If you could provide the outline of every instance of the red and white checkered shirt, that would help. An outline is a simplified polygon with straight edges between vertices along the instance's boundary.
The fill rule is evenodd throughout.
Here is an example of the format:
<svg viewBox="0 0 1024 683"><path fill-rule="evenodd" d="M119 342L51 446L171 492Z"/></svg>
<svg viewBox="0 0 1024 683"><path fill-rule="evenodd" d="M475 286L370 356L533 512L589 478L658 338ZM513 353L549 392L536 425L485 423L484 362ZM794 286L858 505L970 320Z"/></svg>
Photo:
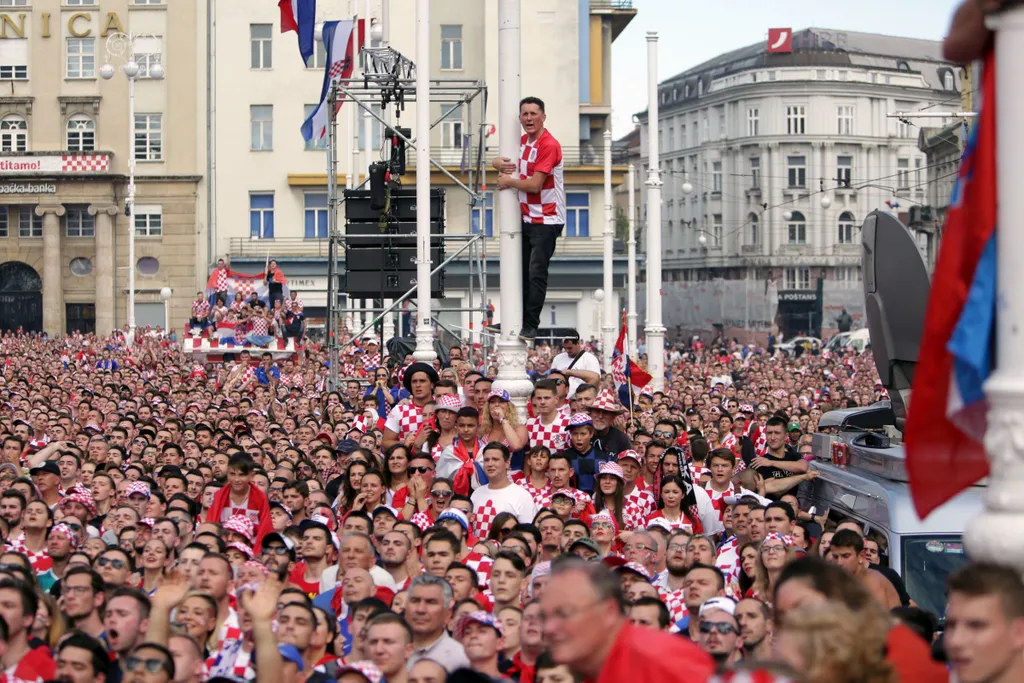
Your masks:
<svg viewBox="0 0 1024 683"><path fill-rule="evenodd" d="M554 421L549 425L544 425L539 415L527 419L526 425L529 439L530 448L540 445L547 447L553 453L558 452L568 447L568 431L569 415L557 413Z"/></svg>
<svg viewBox="0 0 1024 683"><path fill-rule="evenodd" d="M681 514L679 518L675 520L671 520L666 517L662 510L656 510L648 515L645 521L645 527L650 525L651 521L655 519L664 519L670 526L673 530L678 529L687 530L690 534L694 533L693 526L685 514Z"/></svg>
<svg viewBox="0 0 1024 683"><path fill-rule="evenodd" d="M563 173L562 148L550 132L546 130L534 143L529 142L527 134L522 135L518 168L519 179L528 179L538 172L548 174L539 193L518 192L523 223L554 225L564 225L566 220L565 195Z"/></svg>
<svg viewBox="0 0 1024 683"><path fill-rule="evenodd" d="M294 299L289 298L284 301L284 307L286 311L298 314L302 314L304 309L304 301L298 296Z"/></svg>
<svg viewBox="0 0 1024 683"><path fill-rule="evenodd" d="M734 537L722 545L718 552L715 562L715 566L721 570L726 579L727 583L738 580L741 569L741 563L738 551L738 546Z"/></svg>
<svg viewBox="0 0 1024 683"><path fill-rule="evenodd" d="M699 485L701 477L706 474L710 474L710 469L705 466L695 464L691 462L688 465L691 475L692 481L694 484Z"/></svg>
<svg viewBox="0 0 1024 683"><path fill-rule="evenodd" d="M216 642L213 651L219 650L225 642L243 639L243 634L237 612L234 608L229 607L229 612L227 617L223 623L218 627Z"/></svg>
<svg viewBox="0 0 1024 683"><path fill-rule="evenodd" d="M684 600L684 589L680 588L676 590L671 589L668 584L668 574L667 570L658 575L653 584L658 591L659 596L668 609L670 616L670 622L674 624L686 616L688 612Z"/></svg>
<svg viewBox="0 0 1024 683"><path fill-rule="evenodd" d="M399 440L403 440L408 434L416 434L423 419L422 408L410 402L393 408L389 413L385 424L385 428L394 432L398 435Z"/></svg>
<svg viewBox="0 0 1024 683"><path fill-rule="evenodd" d="M531 495L538 508L546 507L550 507L553 490L549 482L543 488L538 488L532 485L527 477L522 477L519 481L515 482L522 487L525 491Z"/></svg>
<svg viewBox="0 0 1024 683"><path fill-rule="evenodd" d="M731 483L726 491L722 492L715 491L712 487L711 481L704 487L711 500L713 506L718 513L720 522L724 520L724 512L726 508L725 497L736 495L735 486Z"/></svg>
<svg viewBox="0 0 1024 683"><path fill-rule="evenodd" d="M209 313L210 305L206 299L200 299L202 300L192 302L192 315L196 318L204 317Z"/></svg>
<svg viewBox="0 0 1024 683"><path fill-rule="evenodd" d="M489 579L493 563L493 559L471 550L461 561L464 565L474 570L477 574L479 589L486 589L489 585Z"/></svg>
<svg viewBox="0 0 1024 683"><path fill-rule="evenodd" d="M421 511L415 513L410 520L410 522L416 525L422 531L426 531L434 522L428 513Z"/></svg>
<svg viewBox="0 0 1024 683"><path fill-rule="evenodd" d="M623 522L629 530L645 528L646 520L656 507L656 500L650 491L635 487L633 491L625 497L623 512Z"/></svg>
<svg viewBox="0 0 1024 683"><path fill-rule="evenodd" d="M303 388L305 385L305 378L301 372L296 371L296 372L290 374L286 373L282 373L280 377L280 384L286 387L296 387Z"/></svg>
<svg viewBox="0 0 1024 683"><path fill-rule="evenodd" d="M214 270L215 279L214 279L215 291L219 293L228 291L228 272L226 268L218 268Z"/></svg>
<svg viewBox="0 0 1024 683"><path fill-rule="evenodd" d="M249 321L251 333L257 336L267 336L269 332L269 324L267 319L262 317L256 316L258 317L251 317Z"/></svg>

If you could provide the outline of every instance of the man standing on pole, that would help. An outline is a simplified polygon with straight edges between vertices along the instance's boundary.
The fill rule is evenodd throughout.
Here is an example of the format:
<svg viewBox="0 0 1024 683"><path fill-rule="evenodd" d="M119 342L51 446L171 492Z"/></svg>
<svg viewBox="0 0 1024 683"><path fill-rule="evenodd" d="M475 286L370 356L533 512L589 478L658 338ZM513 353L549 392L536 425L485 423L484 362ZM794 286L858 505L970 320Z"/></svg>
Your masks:
<svg viewBox="0 0 1024 683"><path fill-rule="evenodd" d="M544 128L546 117L543 101L535 97L525 97L520 102L520 122L525 132L521 139L519 160L514 161L504 156L493 161L493 167L499 171L497 182L500 190L514 189L518 191L522 217L523 283L523 317L520 338L527 343L536 337L547 288L549 263L554 251L557 239L563 230L566 216L561 144Z"/></svg>

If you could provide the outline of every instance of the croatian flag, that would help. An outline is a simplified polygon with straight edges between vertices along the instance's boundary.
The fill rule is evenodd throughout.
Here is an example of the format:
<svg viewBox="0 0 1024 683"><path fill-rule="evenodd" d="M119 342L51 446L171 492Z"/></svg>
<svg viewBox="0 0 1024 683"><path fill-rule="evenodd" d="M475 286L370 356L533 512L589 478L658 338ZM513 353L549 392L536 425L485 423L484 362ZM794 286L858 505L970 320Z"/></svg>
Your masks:
<svg viewBox="0 0 1024 683"><path fill-rule="evenodd" d="M352 74L358 47L363 42L364 20L358 20L358 29L354 30L357 22L349 20L325 22L323 29L323 39L327 55L325 71L319 105L304 122L301 129L305 141L318 141L327 135L328 113L328 96L332 82L338 79L349 78ZM340 109L342 102L340 95L336 106Z"/></svg>
<svg viewBox="0 0 1024 683"><path fill-rule="evenodd" d="M628 357L627 342L627 330L626 313L624 309L620 322L620 333L613 352L612 369L613 380L617 383L619 400L626 406L631 406L631 393L635 388L638 392L648 385L652 379L650 375Z"/></svg>
<svg viewBox="0 0 1024 683"><path fill-rule="evenodd" d="M256 292L258 298L269 305L269 287L265 279L265 272L254 274L247 274L229 270L222 271L215 269L208 280L205 292L207 299L212 306L216 305L215 297L218 292L227 292L227 299L224 304L230 307L237 293L241 293L244 300L249 300L252 292ZM281 270L277 269L274 274L275 282L282 284L283 297L286 301L289 296L289 290L286 279Z"/></svg>
<svg viewBox="0 0 1024 683"><path fill-rule="evenodd" d="M962 160L946 219L927 310L905 435L909 481L917 513L923 517L988 474L988 465L982 440L986 429L987 407L982 387L992 369L996 295L996 222L997 218L995 86L995 62L991 54L986 58L982 83L982 107Z"/></svg>
<svg viewBox="0 0 1024 683"><path fill-rule="evenodd" d="M281 33L295 31L298 35L299 48L303 61L307 62L314 52L315 46L315 32L316 0L279 0L279 7L281 14Z"/></svg>

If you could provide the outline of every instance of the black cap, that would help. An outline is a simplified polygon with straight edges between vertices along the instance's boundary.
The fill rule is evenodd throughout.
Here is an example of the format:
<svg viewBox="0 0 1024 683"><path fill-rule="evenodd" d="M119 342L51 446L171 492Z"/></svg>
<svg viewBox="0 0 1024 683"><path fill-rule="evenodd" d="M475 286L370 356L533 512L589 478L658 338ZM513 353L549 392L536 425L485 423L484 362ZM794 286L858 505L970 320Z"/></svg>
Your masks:
<svg viewBox="0 0 1024 683"><path fill-rule="evenodd" d="M563 336L563 340L569 340L579 342L581 338L579 332L575 329L570 328Z"/></svg>
<svg viewBox="0 0 1024 683"><path fill-rule="evenodd" d="M31 476L46 473L53 474L59 477L60 475L60 471L56 462L48 460L35 467L31 468L30 473Z"/></svg>
<svg viewBox="0 0 1024 683"><path fill-rule="evenodd" d="M439 380L438 374L431 364L419 362L415 362L406 369L403 378L403 384L406 390L411 392L411 380L414 375L421 372L426 373L432 385L436 385Z"/></svg>
<svg viewBox="0 0 1024 683"><path fill-rule="evenodd" d="M335 447L336 452L343 454L349 454L355 452L359 447L359 443L352 439L342 439Z"/></svg>

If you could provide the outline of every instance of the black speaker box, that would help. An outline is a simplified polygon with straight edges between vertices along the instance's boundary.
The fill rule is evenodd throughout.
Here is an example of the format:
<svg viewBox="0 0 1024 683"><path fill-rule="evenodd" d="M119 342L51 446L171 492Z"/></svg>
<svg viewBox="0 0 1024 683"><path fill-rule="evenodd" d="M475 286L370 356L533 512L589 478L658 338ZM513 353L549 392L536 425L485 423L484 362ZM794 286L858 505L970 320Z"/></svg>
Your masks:
<svg viewBox="0 0 1024 683"><path fill-rule="evenodd" d="M381 215L381 210L374 210L371 205L371 194L369 190L345 190L345 213L347 221L378 221ZM392 190L391 194L392 216L399 221L415 221L417 212L415 188ZM444 189L431 189L430 194L430 221L443 221L444 213Z"/></svg>

